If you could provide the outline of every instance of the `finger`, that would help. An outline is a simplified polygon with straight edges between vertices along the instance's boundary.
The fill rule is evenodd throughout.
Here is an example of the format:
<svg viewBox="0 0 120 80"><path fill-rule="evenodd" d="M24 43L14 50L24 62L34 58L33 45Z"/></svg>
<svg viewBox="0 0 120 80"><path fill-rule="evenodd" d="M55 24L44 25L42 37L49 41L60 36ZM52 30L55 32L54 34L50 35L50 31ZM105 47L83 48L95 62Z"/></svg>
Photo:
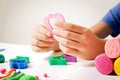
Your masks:
<svg viewBox="0 0 120 80"><path fill-rule="evenodd" d="M81 43L74 41L64 38L58 36L54 36L54 37L59 43L71 48L78 49L76 50L81 50L83 45L81 47Z"/></svg>
<svg viewBox="0 0 120 80"><path fill-rule="evenodd" d="M77 56L78 52L78 50L68 47L62 44L59 44L60 49L64 52L62 53L66 53L73 56Z"/></svg>
<svg viewBox="0 0 120 80"><path fill-rule="evenodd" d="M85 56L82 51L74 49L75 48L70 48L62 44L59 44L60 49L64 52L62 53L64 53L77 57L81 58L81 59Z"/></svg>
<svg viewBox="0 0 120 80"><path fill-rule="evenodd" d="M51 37L52 36L49 30L45 28L46 27L42 25L38 25L35 29L35 31L46 36Z"/></svg>
<svg viewBox="0 0 120 80"><path fill-rule="evenodd" d="M69 39L75 41L83 43L85 41L86 37L84 34L75 33L70 31L58 29L59 28L55 28L53 31L54 35L58 36Z"/></svg>
<svg viewBox="0 0 120 80"><path fill-rule="evenodd" d="M43 25L39 25L36 27L36 31L42 34L47 34L45 33L49 32Z"/></svg>
<svg viewBox="0 0 120 80"><path fill-rule="evenodd" d="M50 45L50 47L54 46L54 42L50 42L40 41L36 39L32 39L32 45L35 45L41 47L49 47Z"/></svg>
<svg viewBox="0 0 120 80"><path fill-rule="evenodd" d="M54 39L46 36L40 33L34 32L32 36L33 40L35 37L35 39L48 42L54 42Z"/></svg>
<svg viewBox="0 0 120 80"><path fill-rule="evenodd" d="M72 31L77 33L81 33L81 34L85 32L87 28L77 25L70 23L60 22L56 22L55 26L56 24L56 27L62 28L66 30Z"/></svg>
<svg viewBox="0 0 120 80"><path fill-rule="evenodd" d="M46 52L51 50L51 48L49 47L41 47L33 45L32 46L32 50L36 52Z"/></svg>

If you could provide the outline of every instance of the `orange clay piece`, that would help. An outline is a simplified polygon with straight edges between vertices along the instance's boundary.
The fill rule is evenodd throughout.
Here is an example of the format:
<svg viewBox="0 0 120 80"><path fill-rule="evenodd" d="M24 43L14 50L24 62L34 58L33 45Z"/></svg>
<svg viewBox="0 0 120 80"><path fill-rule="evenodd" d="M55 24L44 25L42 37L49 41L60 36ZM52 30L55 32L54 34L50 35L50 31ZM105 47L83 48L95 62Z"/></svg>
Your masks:
<svg viewBox="0 0 120 80"><path fill-rule="evenodd" d="M16 71L16 69L14 68L10 70L9 71L5 76L0 76L0 80L2 78L9 77L11 75L13 71Z"/></svg>

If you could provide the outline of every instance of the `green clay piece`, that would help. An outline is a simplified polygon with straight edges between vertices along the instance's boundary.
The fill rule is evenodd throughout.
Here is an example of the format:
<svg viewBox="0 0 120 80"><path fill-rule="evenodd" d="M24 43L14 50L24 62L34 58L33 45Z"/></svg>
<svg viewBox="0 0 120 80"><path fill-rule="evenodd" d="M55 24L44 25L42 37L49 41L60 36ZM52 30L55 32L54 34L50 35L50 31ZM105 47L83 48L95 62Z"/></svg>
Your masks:
<svg viewBox="0 0 120 80"><path fill-rule="evenodd" d="M4 55L0 54L0 63L4 63L5 62L5 58Z"/></svg>
<svg viewBox="0 0 120 80"><path fill-rule="evenodd" d="M9 61L16 60L25 60L29 65L30 62L29 57L21 56L16 56L16 58L9 59L11 60Z"/></svg>
<svg viewBox="0 0 120 80"><path fill-rule="evenodd" d="M25 74L24 73L20 73L14 77L11 77L6 80L20 80L22 76L23 77Z"/></svg>
<svg viewBox="0 0 120 80"><path fill-rule="evenodd" d="M37 80L34 76L28 75L26 75L22 77L18 80Z"/></svg>
<svg viewBox="0 0 120 80"><path fill-rule="evenodd" d="M28 62L26 63L30 63L29 57L23 56L18 56L15 58L20 59L24 59Z"/></svg>
<svg viewBox="0 0 120 80"><path fill-rule="evenodd" d="M54 57L50 57L49 60L49 64L52 65L67 65L67 60L62 56L52 56Z"/></svg>

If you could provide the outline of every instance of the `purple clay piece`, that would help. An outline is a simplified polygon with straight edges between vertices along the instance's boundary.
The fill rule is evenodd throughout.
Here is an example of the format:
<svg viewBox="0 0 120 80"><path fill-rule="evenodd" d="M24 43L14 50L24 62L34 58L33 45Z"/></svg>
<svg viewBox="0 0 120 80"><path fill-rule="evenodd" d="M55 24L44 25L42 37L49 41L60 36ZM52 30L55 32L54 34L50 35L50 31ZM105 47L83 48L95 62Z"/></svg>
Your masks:
<svg viewBox="0 0 120 80"><path fill-rule="evenodd" d="M63 54L64 57L66 58L67 62L77 62L77 58L73 56L67 54Z"/></svg>

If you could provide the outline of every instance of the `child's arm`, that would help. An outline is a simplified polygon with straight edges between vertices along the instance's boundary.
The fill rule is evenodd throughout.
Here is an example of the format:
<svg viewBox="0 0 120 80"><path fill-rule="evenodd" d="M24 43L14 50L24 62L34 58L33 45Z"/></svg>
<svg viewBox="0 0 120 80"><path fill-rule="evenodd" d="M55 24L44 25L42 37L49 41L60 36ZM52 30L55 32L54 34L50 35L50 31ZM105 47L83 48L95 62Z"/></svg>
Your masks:
<svg viewBox="0 0 120 80"><path fill-rule="evenodd" d="M112 30L111 29L105 22L101 21L99 22L90 28L90 30L94 33L100 38L104 38L111 34L112 34Z"/></svg>

